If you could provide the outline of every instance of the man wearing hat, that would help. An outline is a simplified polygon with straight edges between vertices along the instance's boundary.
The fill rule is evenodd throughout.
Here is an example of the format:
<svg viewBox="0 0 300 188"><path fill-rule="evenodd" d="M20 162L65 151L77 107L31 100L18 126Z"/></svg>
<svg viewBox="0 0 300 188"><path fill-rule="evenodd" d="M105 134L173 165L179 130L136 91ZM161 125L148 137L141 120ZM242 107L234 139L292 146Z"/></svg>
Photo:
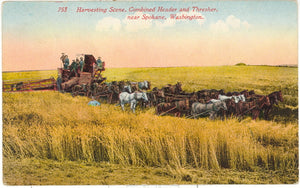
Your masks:
<svg viewBox="0 0 300 188"><path fill-rule="evenodd" d="M76 58L76 73L79 74L80 68L80 63L79 58Z"/></svg>
<svg viewBox="0 0 300 188"><path fill-rule="evenodd" d="M103 67L102 68L102 64L101 57L98 57L97 62L98 67L101 71Z"/></svg>
<svg viewBox="0 0 300 188"><path fill-rule="evenodd" d="M72 63L70 67L70 71L73 72L74 72L74 73L77 78L77 64L74 59L73 61L72 59Z"/></svg>
<svg viewBox="0 0 300 188"><path fill-rule="evenodd" d="M64 61L66 57L66 56L63 52L60 58L60 59L62 62L63 64L64 62Z"/></svg>
<svg viewBox="0 0 300 188"><path fill-rule="evenodd" d="M67 55L65 55L64 62L64 69L68 69L69 63L69 59Z"/></svg>
<svg viewBox="0 0 300 188"><path fill-rule="evenodd" d="M57 88L60 93L61 91L61 87L62 79L60 74L58 74L57 81Z"/></svg>
<svg viewBox="0 0 300 188"><path fill-rule="evenodd" d="M84 64L83 57L80 57L80 63L79 61L80 68L81 73L83 70Z"/></svg>

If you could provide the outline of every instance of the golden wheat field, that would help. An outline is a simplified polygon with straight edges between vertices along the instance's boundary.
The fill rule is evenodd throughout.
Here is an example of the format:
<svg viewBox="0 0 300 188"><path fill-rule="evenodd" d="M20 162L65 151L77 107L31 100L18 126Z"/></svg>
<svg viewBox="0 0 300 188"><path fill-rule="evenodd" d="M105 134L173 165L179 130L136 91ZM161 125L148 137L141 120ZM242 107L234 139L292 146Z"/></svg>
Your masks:
<svg viewBox="0 0 300 188"><path fill-rule="evenodd" d="M128 105L124 113L119 106L102 103L100 107L86 106L90 99L81 96L73 97L69 94L64 94L54 91L27 92L17 93L3 93L3 182L8 185L56 185L143 184L293 184L298 182L298 68L259 66L224 66L220 67L188 67L166 68L129 68L107 69L104 74L108 82L113 81L125 80L140 81L147 80L151 82L152 87L161 87L169 83L173 84L180 80L184 91L195 91L203 89L222 89L229 91L253 90L257 93L266 95L274 91L282 90L284 102L275 106L270 116L272 120L268 121L260 119L254 121L247 117L240 121L234 118L213 121L206 118L190 119L167 116L156 116L154 108L138 109L135 114L131 113ZM24 73L3 73L3 80L21 79ZM45 72L31 72L32 77L56 76L55 70Z"/></svg>

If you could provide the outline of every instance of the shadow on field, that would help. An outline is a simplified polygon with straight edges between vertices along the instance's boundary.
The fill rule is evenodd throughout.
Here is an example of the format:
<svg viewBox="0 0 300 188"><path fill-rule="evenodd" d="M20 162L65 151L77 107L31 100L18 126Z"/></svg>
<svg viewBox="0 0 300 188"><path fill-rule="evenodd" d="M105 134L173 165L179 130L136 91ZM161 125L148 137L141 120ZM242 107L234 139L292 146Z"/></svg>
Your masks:
<svg viewBox="0 0 300 188"><path fill-rule="evenodd" d="M291 122L297 122L298 120L298 108L292 108L286 107L274 106L269 116L269 120L272 120L276 122L288 123Z"/></svg>

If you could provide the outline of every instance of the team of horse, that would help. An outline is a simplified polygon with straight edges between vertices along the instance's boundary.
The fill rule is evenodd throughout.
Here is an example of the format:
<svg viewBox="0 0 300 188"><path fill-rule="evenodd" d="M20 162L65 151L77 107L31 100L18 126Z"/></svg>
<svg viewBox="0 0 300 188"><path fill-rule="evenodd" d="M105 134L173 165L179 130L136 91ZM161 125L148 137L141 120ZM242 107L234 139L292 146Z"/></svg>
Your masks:
<svg viewBox="0 0 300 188"><path fill-rule="evenodd" d="M236 117L241 118L249 114L253 119L257 119L262 112L264 119L269 119L269 114L274 104L278 104L278 101L283 102L283 99L281 91L277 91L265 96L256 94L252 89L251 91L245 90L238 92L229 92L225 93L224 90L201 90L196 92L188 93L182 90L180 82L173 85L169 84L159 89L156 87L151 90L146 92L147 100L141 100L140 104L144 107L151 106L155 106L157 115L165 115L167 114L177 116L177 117L184 116L188 118L196 118L209 115L210 119L229 117Z"/></svg>
<svg viewBox="0 0 300 188"><path fill-rule="evenodd" d="M208 115L210 119L229 117L236 117L241 118L249 114L253 119L257 119L261 113L264 119L268 119L273 106L279 102L283 102L283 97L281 91L275 91L268 95L259 95L252 91L244 90L240 92L226 92L222 89L218 90L214 89L206 89L188 93L182 89L182 85L179 81L175 85L168 84L160 88L154 87L151 91L151 83L148 81L137 82L121 81L108 82L99 84L94 82L91 86L78 86L73 88L84 90L86 96L92 96L98 99L106 99L108 103L120 105L124 111L124 108L126 103L130 104L130 108L134 113L138 103L142 108L155 107L157 115L161 116L166 114L180 117L195 118Z"/></svg>
<svg viewBox="0 0 300 188"><path fill-rule="evenodd" d="M238 92L229 92L225 93L224 90L217 90L213 89L209 90L201 90L196 92L188 93L182 90L181 83L178 82L174 85L169 84L159 89L156 87L151 90L144 93L147 98L141 99L140 103L142 107L155 106L157 115L164 115L169 114L180 117L180 116L184 116L188 118L196 118L200 116L205 116L209 115L209 119L214 119L218 116L222 118L235 116L241 118L249 114L253 119L257 119L262 112L264 119L269 119L269 114L274 104L278 104L278 101L283 102L283 99L281 91L277 91L265 96L256 94L252 89L251 91L245 90ZM121 95L120 100L121 102Z"/></svg>

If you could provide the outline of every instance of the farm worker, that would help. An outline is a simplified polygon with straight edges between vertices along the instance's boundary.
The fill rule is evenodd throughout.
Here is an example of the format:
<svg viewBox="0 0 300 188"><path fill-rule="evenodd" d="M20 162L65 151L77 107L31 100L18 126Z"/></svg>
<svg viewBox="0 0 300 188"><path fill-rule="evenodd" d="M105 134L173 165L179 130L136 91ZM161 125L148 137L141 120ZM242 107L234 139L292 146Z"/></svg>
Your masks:
<svg viewBox="0 0 300 188"><path fill-rule="evenodd" d="M96 101L94 97L92 97L92 99L88 104L88 106L100 106L101 105L99 101L98 103L97 99Z"/></svg>
<svg viewBox="0 0 300 188"><path fill-rule="evenodd" d="M76 58L76 63L78 68L79 66L79 62L80 62L78 58Z"/></svg>
<svg viewBox="0 0 300 188"><path fill-rule="evenodd" d="M80 57L80 63L79 61L80 68L81 73L83 70L84 64L83 57Z"/></svg>
<svg viewBox="0 0 300 188"><path fill-rule="evenodd" d="M102 64L101 57L98 57L97 62L97 66L98 64L99 69L102 69Z"/></svg>
<svg viewBox="0 0 300 188"><path fill-rule="evenodd" d="M98 69L97 62L93 64L93 75L95 75Z"/></svg>
<svg viewBox="0 0 300 188"><path fill-rule="evenodd" d="M64 65L64 61L66 57L66 56L63 52L60 58L60 59Z"/></svg>
<svg viewBox="0 0 300 188"><path fill-rule="evenodd" d="M62 63L64 63L65 55L63 52L60 58L62 61Z"/></svg>
<svg viewBox="0 0 300 188"><path fill-rule="evenodd" d="M66 56L64 60L64 69L68 69L69 63L69 59L67 55Z"/></svg>
<svg viewBox="0 0 300 188"><path fill-rule="evenodd" d="M76 73L79 74L80 66L80 62L78 58L76 58Z"/></svg>
<svg viewBox="0 0 300 188"><path fill-rule="evenodd" d="M72 63L70 68L71 72L74 72L76 77L77 75L77 64L74 59L73 61L72 59Z"/></svg>
<svg viewBox="0 0 300 188"><path fill-rule="evenodd" d="M75 59L74 61L73 59L70 67L69 67L71 71L73 70L76 65Z"/></svg>
<svg viewBox="0 0 300 188"><path fill-rule="evenodd" d="M60 74L59 73L57 80L57 88L60 93L61 91L61 87L62 79Z"/></svg>

